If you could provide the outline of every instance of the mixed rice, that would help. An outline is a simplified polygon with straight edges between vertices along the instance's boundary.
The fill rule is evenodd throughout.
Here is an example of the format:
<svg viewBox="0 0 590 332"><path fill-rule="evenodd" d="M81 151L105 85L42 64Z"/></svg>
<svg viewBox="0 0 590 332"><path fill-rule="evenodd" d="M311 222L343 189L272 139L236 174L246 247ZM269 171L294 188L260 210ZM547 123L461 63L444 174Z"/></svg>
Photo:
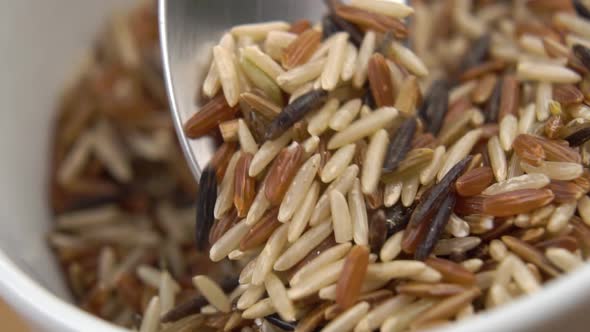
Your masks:
<svg viewBox="0 0 590 332"><path fill-rule="evenodd" d="M77 302L85 309L112 322L143 331L396 331L421 330L454 322L540 290L543 284L582 265L590 248L590 105L590 8L584 1L546 0L496 1L477 0L413 1L411 6L380 0L329 1L323 21L269 22L236 26L224 34L212 51L212 60L202 87L202 107L183 127L188 138L217 137L220 147L202 173L197 190L174 138L161 76L155 9L150 3L112 19L75 81L64 93L54 147L52 202L57 229L49 235Z"/></svg>

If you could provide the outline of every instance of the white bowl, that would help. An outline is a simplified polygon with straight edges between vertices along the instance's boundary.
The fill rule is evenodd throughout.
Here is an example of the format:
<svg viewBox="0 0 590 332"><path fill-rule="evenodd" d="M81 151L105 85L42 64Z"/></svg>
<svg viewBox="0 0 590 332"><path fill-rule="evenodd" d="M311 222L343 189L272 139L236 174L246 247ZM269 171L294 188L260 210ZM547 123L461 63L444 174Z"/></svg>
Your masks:
<svg viewBox="0 0 590 332"><path fill-rule="evenodd" d="M62 84L83 52L92 42L105 18L115 8L133 2L117 0L85 1L59 0L44 1L34 0L4 1L0 16L0 147L0 295L29 321L36 329L65 332L76 331L93 332L123 331L112 325L83 312L72 305L55 260L46 243L44 235L51 225L46 188L50 135L56 99ZM447 331L494 331L589 331L590 316L585 316L586 308L590 307L590 265L551 284L540 293L452 327Z"/></svg>

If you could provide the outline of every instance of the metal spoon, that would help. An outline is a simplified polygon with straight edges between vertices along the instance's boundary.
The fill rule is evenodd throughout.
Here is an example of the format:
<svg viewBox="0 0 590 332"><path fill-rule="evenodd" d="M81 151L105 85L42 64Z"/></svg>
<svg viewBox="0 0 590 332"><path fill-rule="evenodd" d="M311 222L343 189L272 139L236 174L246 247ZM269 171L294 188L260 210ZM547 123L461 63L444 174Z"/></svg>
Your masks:
<svg viewBox="0 0 590 332"><path fill-rule="evenodd" d="M201 100L201 85L209 66L212 48L218 41L223 33L233 26L240 24L277 20L292 21L302 18L317 21L326 10L320 0L165 0L159 0L159 21L165 77L174 124L183 150L195 178L198 179L203 169L211 158L215 150L215 144L212 138L206 137L194 140L187 138L183 132L183 125L200 107L197 101Z"/></svg>

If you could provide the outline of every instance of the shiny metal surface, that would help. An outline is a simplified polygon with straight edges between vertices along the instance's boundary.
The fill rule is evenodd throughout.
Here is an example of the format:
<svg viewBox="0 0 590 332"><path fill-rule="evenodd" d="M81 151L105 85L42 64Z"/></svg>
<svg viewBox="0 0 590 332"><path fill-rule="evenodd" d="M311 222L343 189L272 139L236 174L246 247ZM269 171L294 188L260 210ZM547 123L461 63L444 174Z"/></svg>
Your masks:
<svg viewBox="0 0 590 332"><path fill-rule="evenodd" d="M200 100L201 84L206 74L210 62L212 46L217 43L223 32L235 25L272 20L280 20L293 21L304 17L317 22L325 11L322 1L318 0L159 0L160 17L159 21L166 82L173 118L179 139L194 176L198 179L202 169L210 159L215 149L213 140L208 137L190 141L182 133L182 124L199 109L196 100Z"/></svg>

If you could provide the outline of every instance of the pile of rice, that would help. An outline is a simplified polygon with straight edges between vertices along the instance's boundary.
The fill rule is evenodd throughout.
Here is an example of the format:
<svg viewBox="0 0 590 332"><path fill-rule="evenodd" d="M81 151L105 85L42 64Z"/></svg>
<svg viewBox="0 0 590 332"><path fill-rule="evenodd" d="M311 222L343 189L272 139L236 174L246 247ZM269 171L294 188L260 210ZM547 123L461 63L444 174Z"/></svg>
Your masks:
<svg viewBox="0 0 590 332"><path fill-rule="evenodd" d="M51 200L57 225L49 237L80 307L115 323L143 331L374 331L420 330L451 323L540 290L543 284L582 265L590 248L590 105L590 9L583 1L541 0L515 1L413 1L411 6L379 0L353 0L348 4L332 0L321 23L276 21L235 26L225 33L212 51L212 60L202 87L203 107L184 125L188 138L217 137L220 146L195 187L173 134L162 83L154 6L145 3L132 12L115 16L89 56L77 78L65 91L56 130Z"/></svg>

